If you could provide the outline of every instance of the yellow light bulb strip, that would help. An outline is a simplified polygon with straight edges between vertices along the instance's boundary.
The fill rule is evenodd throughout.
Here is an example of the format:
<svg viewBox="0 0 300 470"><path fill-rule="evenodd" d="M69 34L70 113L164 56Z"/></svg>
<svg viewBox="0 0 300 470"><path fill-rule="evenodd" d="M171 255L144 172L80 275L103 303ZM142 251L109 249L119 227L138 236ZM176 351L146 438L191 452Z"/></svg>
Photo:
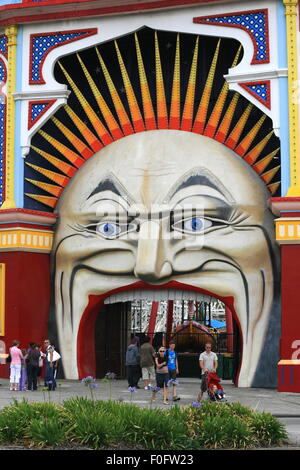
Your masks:
<svg viewBox="0 0 300 470"><path fill-rule="evenodd" d="M112 138L103 124L93 109L83 95L75 83L60 62L58 62L60 67L62 70L68 82L75 94L85 113L92 124L103 144L107 145L113 141Z"/></svg>
<svg viewBox="0 0 300 470"><path fill-rule="evenodd" d="M210 116L203 135L213 138L217 129L222 113L224 109L226 99L228 95L229 87L227 82L225 81L216 103L212 112ZM231 67L232 68L236 66L238 62L242 48L242 46L240 46L236 54Z"/></svg>
<svg viewBox="0 0 300 470"><path fill-rule="evenodd" d="M76 113L71 109L69 105L65 105L65 107L64 108L68 115L83 137L88 143L92 149L96 152L103 148L103 144L100 141L84 122L80 119Z"/></svg>
<svg viewBox="0 0 300 470"><path fill-rule="evenodd" d="M197 69L198 56L199 44L199 37L197 37L194 51L189 80L188 85L185 102L183 112L181 124L181 130L191 131L193 121L193 117L195 96L196 79Z"/></svg>
<svg viewBox="0 0 300 470"><path fill-rule="evenodd" d="M140 48L137 34L135 33L136 52L137 56L139 74L141 90L143 107L144 116L146 129L149 130L153 130L157 128L156 123L155 115L152 103L151 95L149 89L147 78L145 71L143 60Z"/></svg>
<svg viewBox="0 0 300 470"><path fill-rule="evenodd" d="M178 33L176 44L175 61L173 79L170 114L169 125L169 129L180 129L180 48L179 35Z"/></svg>
<svg viewBox="0 0 300 470"><path fill-rule="evenodd" d="M5 34L7 38L7 53L8 57L7 76L7 80L6 117L5 115L6 123L5 148L5 184L4 201L0 209L8 209L15 208L16 206L14 198L14 185L15 181L14 174L15 164L14 166L15 152L15 102L13 94L16 90L16 74L17 60L16 56L17 52L17 36L18 30L16 25L10 25L5 28Z"/></svg>
<svg viewBox="0 0 300 470"><path fill-rule="evenodd" d="M295 94L294 86L299 83L298 74L298 53L299 55L297 44L298 38L297 34L299 18L297 14L298 10L298 0L282 0L286 8L286 22L287 44L288 72L288 92L289 98L288 102L289 108L289 129L290 151L290 186L286 196L293 197L300 197L300 160L299 155L300 151L299 142L299 101L295 99L294 92Z"/></svg>
<svg viewBox="0 0 300 470"><path fill-rule="evenodd" d="M124 136L118 124L103 97L85 65L82 60L79 54L77 54L77 57L87 80L94 96L98 104L100 110L113 138L116 140L121 138Z"/></svg>
<svg viewBox="0 0 300 470"><path fill-rule="evenodd" d="M209 103L213 85L217 62L219 53L220 45L221 40L219 40L217 45L210 69L208 75L204 89L199 106L193 127L193 132L200 133L198 134L203 134L204 129L208 110Z"/></svg>
<svg viewBox="0 0 300 470"><path fill-rule="evenodd" d="M121 72L125 89L126 95L130 110L132 120L135 132L140 132L145 130L144 122L138 105L134 91L127 72L121 53L118 46L117 41L114 41Z"/></svg>
<svg viewBox="0 0 300 470"><path fill-rule="evenodd" d="M60 152L62 156L63 156L68 160L75 166L78 168L86 161L82 158L76 153L70 149L53 137L51 136L47 133L42 130L38 130L39 134L43 136L50 144Z"/></svg>
<svg viewBox="0 0 300 470"><path fill-rule="evenodd" d="M155 34L155 53L156 75L156 90L157 112L157 121L159 129L168 129L168 113L167 109L165 91L164 86L164 82L162 70L158 39L156 31Z"/></svg>
<svg viewBox="0 0 300 470"><path fill-rule="evenodd" d="M117 115L124 134L126 136L134 133L132 125L119 95L113 82L103 59L97 48L96 47L96 52L107 84Z"/></svg>
<svg viewBox="0 0 300 470"><path fill-rule="evenodd" d="M55 117L55 116L51 118L54 123L57 127L62 133L77 150L80 154L81 155L86 159L90 158L94 153L86 144L73 133L59 120Z"/></svg>

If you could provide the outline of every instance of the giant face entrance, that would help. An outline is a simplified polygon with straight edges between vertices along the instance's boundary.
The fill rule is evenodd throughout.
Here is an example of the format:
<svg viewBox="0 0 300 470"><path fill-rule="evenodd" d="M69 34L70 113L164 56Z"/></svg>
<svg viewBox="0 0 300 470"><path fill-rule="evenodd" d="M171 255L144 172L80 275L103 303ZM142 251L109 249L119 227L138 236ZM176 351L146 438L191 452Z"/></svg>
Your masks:
<svg viewBox="0 0 300 470"><path fill-rule="evenodd" d="M218 299L200 294L181 291L168 291L163 294L159 291L134 291L119 293L111 296L106 299L103 307L96 320L95 337L96 374L100 379L110 370L122 378L126 375L125 358L126 349L133 334L138 337L140 346L148 335L152 344L156 350L162 345L166 346L171 339L176 341L176 349L178 353L180 372L180 377L199 377L199 354L203 351L206 342L210 342L219 359L219 366L218 373L221 378L235 380L239 368L241 352L239 329L229 308Z"/></svg>

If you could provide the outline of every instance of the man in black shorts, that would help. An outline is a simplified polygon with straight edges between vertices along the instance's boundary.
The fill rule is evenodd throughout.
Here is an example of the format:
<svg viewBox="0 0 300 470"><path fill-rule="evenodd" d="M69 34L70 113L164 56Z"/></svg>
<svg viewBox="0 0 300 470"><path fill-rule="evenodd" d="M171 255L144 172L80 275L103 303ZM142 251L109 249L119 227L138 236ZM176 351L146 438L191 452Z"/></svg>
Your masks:
<svg viewBox="0 0 300 470"><path fill-rule="evenodd" d="M218 365L218 359L216 354L212 351L212 347L211 343L205 343L205 351L200 354L199 359L199 364L201 371L202 375L200 391L198 395L198 402L202 399L204 393L207 389L207 374L210 372L216 372Z"/></svg>

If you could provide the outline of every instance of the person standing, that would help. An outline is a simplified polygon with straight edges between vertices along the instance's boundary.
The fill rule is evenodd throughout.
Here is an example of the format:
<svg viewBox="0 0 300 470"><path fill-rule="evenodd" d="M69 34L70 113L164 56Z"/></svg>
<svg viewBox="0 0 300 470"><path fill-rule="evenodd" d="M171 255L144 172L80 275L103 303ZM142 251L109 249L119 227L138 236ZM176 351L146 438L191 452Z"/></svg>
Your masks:
<svg viewBox="0 0 300 470"><path fill-rule="evenodd" d="M140 349L140 364L142 371L142 377L144 381L144 386L145 390L149 389L151 385L151 381L155 381L155 370L154 365L155 351L153 347L150 343L150 337L146 335L145 340Z"/></svg>
<svg viewBox="0 0 300 470"><path fill-rule="evenodd" d="M202 399L204 393L207 389L207 374L210 372L216 372L218 365L218 359L216 354L212 351L212 347L211 343L205 343L205 351L200 354L199 359L199 364L201 371L202 375L201 380L201 386L200 391L198 395L198 402Z"/></svg>
<svg viewBox="0 0 300 470"><path fill-rule="evenodd" d="M126 361L127 371L128 383L129 387L133 387L138 388L138 383L140 376L140 367L139 365L140 361L140 357L136 339L133 337L130 344L127 349L126 354Z"/></svg>
<svg viewBox="0 0 300 470"><path fill-rule="evenodd" d="M176 354L175 347L176 345L174 341L169 342L169 349L167 350L165 354L166 356L170 381L173 386L173 401L177 401L181 398L177 396L176 379L179 372L177 353Z"/></svg>
<svg viewBox="0 0 300 470"><path fill-rule="evenodd" d="M44 359L44 355L42 351L41 350L41 346L40 344L36 344L36 348L38 349L39 353L39 364L37 378L37 384L39 388L41 385L41 379L43 367Z"/></svg>
<svg viewBox="0 0 300 470"><path fill-rule="evenodd" d="M27 390L28 382L28 378L27 371L28 367L27 362L28 353L25 348L21 350L22 352L23 358L21 362L21 372L19 386L19 390L21 391L25 391Z"/></svg>
<svg viewBox="0 0 300 470"><path fill-rule="evenodd" d="M51 344L50 340L46 339L44 342L45 354L45 387L48 387L48 390L55 390L56 387L56 383L54 375L55 371L55 365L53 360L54 348Z"/></svg>
<svg viewBox="0 0 300 470"><path fill-rule="evenodd" d="M37 390L37 379L39 363L40 352L36 346L37 345L33 344L30 349L28 353L27 360L28 367L27 371L28 375L28 390L33 391Z"/></svg>
<svg viewBox="0 0 300 470"><path fill-rule="evenodd" d="M164 347L161 346L158 351L158 355L155 359L156 369L156 377L157 387L164 390L163 391L163 404L167 405L169 404L168 399L168 387L169 375L168 371L167 360L165 356L165 351ZM155 395L154 393L153 398L154 400Z"/></svg>
<svg viewBox="0 0 300 470"><path fill-rule="evenodd" d="M9 350L10 355L11 359L10 370L10 390L13 391L18 391L19 389L19 385L21 373L21 369L22 361L24 358L21 350L19 349L20 341L16 340L14 340L12 344L12 346Z"/></svg>

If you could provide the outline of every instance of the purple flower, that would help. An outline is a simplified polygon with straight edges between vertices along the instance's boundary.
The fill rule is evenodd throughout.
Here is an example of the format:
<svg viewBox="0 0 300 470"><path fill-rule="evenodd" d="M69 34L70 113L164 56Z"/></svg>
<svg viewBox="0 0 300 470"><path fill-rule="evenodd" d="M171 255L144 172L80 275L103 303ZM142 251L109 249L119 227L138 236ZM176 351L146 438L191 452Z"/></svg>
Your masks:
<svg viewBox="0 0 300 470"><path fill-rule="evenodd" d="M84 378L81 381L85 386L89 386L91 388L96 388L98 385L94 382L96 382L96 378L93 378L92 376L88 376Z"/></svg>
<svg viewBox="0 0 300 470"><path fill-rule="evenodd" d="M95 381L95 380L92 376L88 376L84 378L80 381L83 383L86 385L87 385L93 381Z"/></svg>
<svg viewBox="0 0 300 470"><path fill-rule="evenodd" d="M91 389L96 389L98 386L98 384L96 383L90 383L89 385Z"/></svg>
<svg viewBox="0 0 300 470"><path fill-rule="evenodd" d="M192 407L201 408L202 408L202 404L200 402L196 401L195 400L192 404Z"/></svg>
<svg viewBox="0 0 300 470"><path fill-rule="evenodd" d="M111 380L116 379L117 374L116 374L112 372L107 372L105 375L105 379L109 379Z"/></svg>
<svg viewBox="0 0 300 470"><path fill-rule="evenodd" d="M137 388L136 390L136 387L128 387L128 390L132 393L136 392Z"/></svg>

